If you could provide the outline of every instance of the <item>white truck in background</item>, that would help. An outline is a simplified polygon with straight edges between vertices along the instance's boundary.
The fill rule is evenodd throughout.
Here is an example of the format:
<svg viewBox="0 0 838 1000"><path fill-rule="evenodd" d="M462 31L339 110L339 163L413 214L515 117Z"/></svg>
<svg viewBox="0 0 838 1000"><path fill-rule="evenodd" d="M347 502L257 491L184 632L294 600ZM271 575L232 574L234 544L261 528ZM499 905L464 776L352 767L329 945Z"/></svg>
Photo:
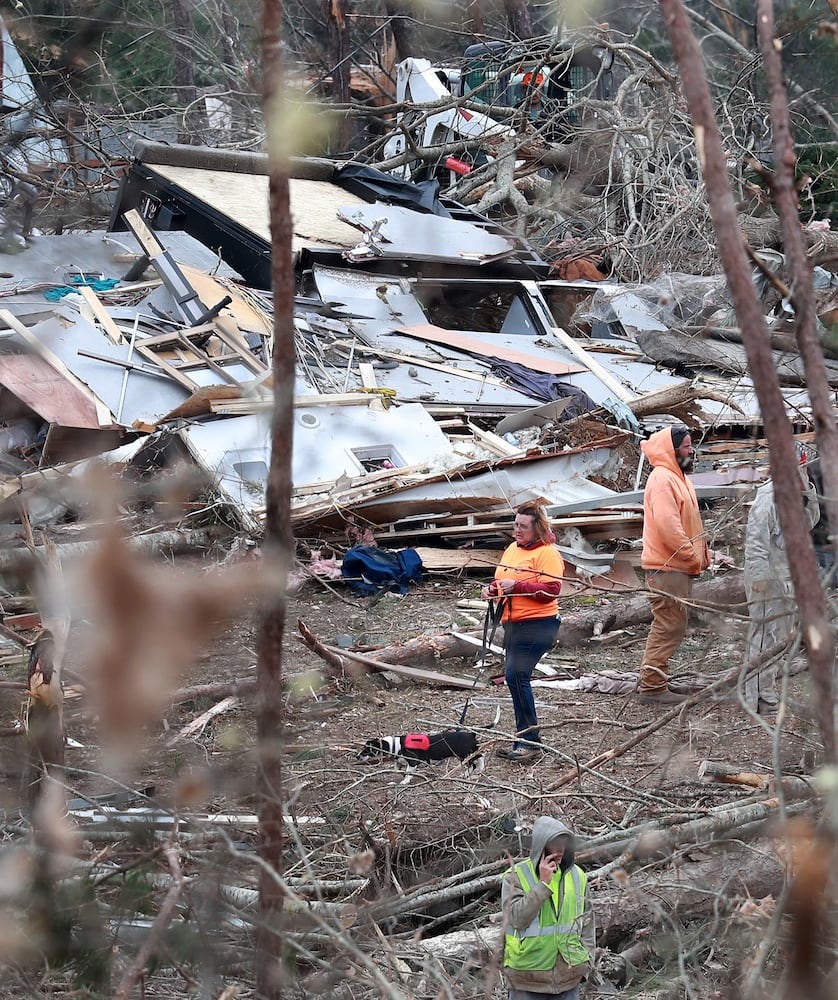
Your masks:
<svg viewBox="0 0 838 1000"><path fill-rule="evenodd" d="M416 181L438 176L444 183L453 179L450 173L464 175L492 155L483 148L489 138L492 146L517 134L517 126L507 123L517 120L519 127L524 117L550 142L562 141L581 119L578 101L586 96L605 101L611 94L611 51L605 46L551 42L526 47L504 42L479 43L465 49L462 68L437 68L428 59L408 58L397 65L396 100L407 107L397 116L397 129L385 144L383 153L385 160L401 155L411 148L405 132L417 149L429 150L459 142L465 144L464 152L453 156L441 153L438 159L415 159L393 170L396 175ZM508 122L499 121L489 113L494 107L519 112L518 116L504 115ZM487 113L476 110L475 104L487 106Z"/></svg>

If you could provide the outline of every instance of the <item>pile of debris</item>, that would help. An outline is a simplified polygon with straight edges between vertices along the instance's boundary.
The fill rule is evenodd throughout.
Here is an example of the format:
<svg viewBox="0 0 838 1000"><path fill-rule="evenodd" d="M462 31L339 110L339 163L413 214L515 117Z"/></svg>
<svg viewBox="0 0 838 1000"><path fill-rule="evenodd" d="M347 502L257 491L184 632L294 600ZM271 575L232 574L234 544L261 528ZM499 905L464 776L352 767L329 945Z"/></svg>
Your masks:
<svg viewBox="0 0 838 1000"><path fill-rule="evenodd" d="M639 536L641 521L638 437L668 423L685 420L702 429L705 464L694 479L701 492L716 497L758 477L767 457L752 440L760 419L722 281L676 275L644 287L550 279L549 266L530 246L488 219L438 197L435 185L401 182L370 168L307 160L295 164L291 190L298 294L295 313L297 359L293 456L293 522L296 535L336 546L374 537L381 545L419 544L428 568L469 568L473 547L501 549L516 504L536 498L548 501L567 561L586 570L612 563L602 543ZM121 185L108 232L39 237L33 250L15 256L1 281L3 453L0 457L7 540L20 533L19 521L60 530L83 515L87 500L78 487L92 461L139 472L191 468L190 502L169 506L179 530L206 521L208 506L238 533L257 540L262 533L269 454L272 330L266 160L254 155L141 143ZM785 394L802 438L809 438L808 400L797 356L777 329L778 370L787 372ZM836 277L819 271L824 316L838 301ZM767 309L776 304L779 279L765 282Z"/></svg>

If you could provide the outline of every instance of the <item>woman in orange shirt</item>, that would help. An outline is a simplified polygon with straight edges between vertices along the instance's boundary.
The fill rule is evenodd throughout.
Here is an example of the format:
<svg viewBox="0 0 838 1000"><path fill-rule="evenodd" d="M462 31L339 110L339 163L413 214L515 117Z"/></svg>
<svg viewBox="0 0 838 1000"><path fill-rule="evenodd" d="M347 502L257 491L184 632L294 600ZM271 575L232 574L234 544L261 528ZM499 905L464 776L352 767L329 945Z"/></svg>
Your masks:
<svg viewBox="0 0 838 1000"><path fill-rule="evenodd" d="M514 526L514 542L506 549L496 570L494 581L482 589L481 594L486 599L503 600L504 647L506 668L505 677L512 698L515 715L516 739L512 748L499 751L499 756L524 763L539 756L541 741L531 683L533 670L543 655L554 645L561 621L558 612L558 598L565 569L563 560L554 544L555 539L542 506L530 503L517 509Z"/></svg>

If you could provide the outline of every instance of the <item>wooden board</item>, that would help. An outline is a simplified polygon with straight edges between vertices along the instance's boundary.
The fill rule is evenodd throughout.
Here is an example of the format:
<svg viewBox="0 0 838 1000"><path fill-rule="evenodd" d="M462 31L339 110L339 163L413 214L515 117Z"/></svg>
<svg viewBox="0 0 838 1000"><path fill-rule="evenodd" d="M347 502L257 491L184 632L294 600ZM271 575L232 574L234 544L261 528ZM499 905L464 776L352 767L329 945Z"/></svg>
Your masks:
<svg viewBox="0 0 838 1000"><path fill-rule="evenodd" d="M0 355L0 383L39 415L48 423L60 423L70 427L99 429L100 423L97 407L88 394L80 390L74 381L67 378L43 359L33 354Z"/></svg>
<svg viewBox="0 0 838 1000"><path fill-rule="evenodd" d="M493 357L537 371L549 374L562 375L584 372L587 367L566 363L541 356L513 350L497 345L491 345L474 337L428 324L419 324L410 326L396 328L396 332L418 339L444 345L450 348L487 358Z"/></svg>
<svg viewBox="0 0 838 1000"><path fill-rule="evenodd" d="M88 286L80 286L78 290L82 296L89 310L89 315L85 317L99 323L105 332L114 344L123 343L123 336L118 326L92 288ZM82 310L83 315L86 310Z"/></svg>
<svg viewBox="0 0 838 1000"><path fill-rule="evenodd" d="M96 427L111 427L115 425L113 416L108 408L90 388L70 370L60 357L51 350L36 336L13 314L7 310L0 310L0 320L16 333L27 345L34 355L42 359L83 395L90 401L97 415Z"/></svg>
<svg viewBox="0 0 838 1000"><path fill-rule="evenodd" d="M232 282L220 282L204 272L184 264L180 264L181 271L206 304L210 307L228 295L232 298L232 302L223 308L221 316L226 314L235 321L235 329L228 326L226 330L239 339L239 349L245 352L249 350L240 330L253 331L261 336L271 336L273 331L270 318L238 295Z"/></svg>
<svg viewBox="0 0 838 1000"><path fill-rule="evenodd" d="M452 571L462 569L494 569L502 556L502 550L478 549L446 549L416 546L415 550L419 555L422 561L423 567L426 571L445 570Z"/></svg>

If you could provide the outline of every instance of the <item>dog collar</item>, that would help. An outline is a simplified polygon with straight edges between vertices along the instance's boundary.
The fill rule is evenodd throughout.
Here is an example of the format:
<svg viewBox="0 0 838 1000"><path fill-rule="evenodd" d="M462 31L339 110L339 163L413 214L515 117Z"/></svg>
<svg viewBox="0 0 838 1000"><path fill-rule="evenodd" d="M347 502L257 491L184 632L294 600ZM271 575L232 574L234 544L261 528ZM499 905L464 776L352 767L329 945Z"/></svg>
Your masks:
<svg viewBox="0 0 838 1000"><path fill-rule="evenodd" d="M429 736L425 734L406 734L404 741L404 745L406 749L417 750L428 750L430 746Z"/></svg>

